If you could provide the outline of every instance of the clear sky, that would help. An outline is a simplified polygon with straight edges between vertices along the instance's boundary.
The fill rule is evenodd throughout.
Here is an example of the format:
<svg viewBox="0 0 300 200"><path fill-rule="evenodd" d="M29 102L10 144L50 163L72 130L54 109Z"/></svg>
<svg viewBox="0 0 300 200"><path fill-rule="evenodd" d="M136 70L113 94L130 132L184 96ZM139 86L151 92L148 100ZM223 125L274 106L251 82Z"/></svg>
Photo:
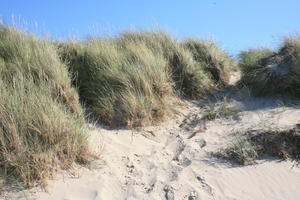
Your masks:
<svg viewBox="0 0 300 200"><path fill-rule="evenodd" d="M159 28L172 33L176 38L181 39L189 37L193 37L216 40L219 44L233 55L237 54L241 50L260 46L275 47L280 43L282 36L300 32L300 0L146 0L75 0L1 0L0 5L0 15L4 22L11 22L11 16L14 15L18 22L24 20L30 24L26 26L32 31L36 31L33 24L38 23L38 33L49 33L52 37L59 38L66 38L73 36L82 38L94 34L113 34L130 29L151 29Z"/></svg>

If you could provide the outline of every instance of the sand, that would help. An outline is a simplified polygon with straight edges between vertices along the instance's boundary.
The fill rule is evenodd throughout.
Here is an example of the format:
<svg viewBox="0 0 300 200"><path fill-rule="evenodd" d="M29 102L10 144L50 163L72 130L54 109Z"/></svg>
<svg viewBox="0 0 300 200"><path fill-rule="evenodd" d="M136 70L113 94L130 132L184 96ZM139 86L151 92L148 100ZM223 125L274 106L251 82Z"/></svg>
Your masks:
<svg viewBox="0 0 300 200"><path fill-rule="evenodd" d="M218 94L208 102L218 105L226 94L228 105L236 108L240 111L234 115L209 121L205 120L200 120L205 109L203 105L207 103L187 102L177 110L181 111L170 120L156 126L146 127L139 130L111 129L91 124L90 139L93 150L101 155L102 159L93 163L90 169L79 167L69 172L65 172L57 176L54 180L50 180L46 192L39 188L34 188L30 190L8 192L1 198L6 199L70 200L129 200L134 199L157 200L161 199L174 200L180 199L195 200L278 200L298 200L300 195L300 168L295 161L284 161L273 158L265 158L254 165L242 166L212 157L210 152L215 152L229 144L233 137L232 133L245 131L249 129L272 128L283 128L292 126L300 122L300 108L295 106L293 101L285 97L263 98L255 98L247 96L247 91L237 91L233 88Z"/></svg>

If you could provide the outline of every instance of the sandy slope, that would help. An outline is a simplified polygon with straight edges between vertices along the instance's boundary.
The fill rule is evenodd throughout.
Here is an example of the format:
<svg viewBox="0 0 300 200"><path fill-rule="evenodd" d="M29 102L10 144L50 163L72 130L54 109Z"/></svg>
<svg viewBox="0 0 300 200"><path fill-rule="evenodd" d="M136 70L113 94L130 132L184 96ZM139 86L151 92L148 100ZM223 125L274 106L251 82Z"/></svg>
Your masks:
<svg viewBox="0 0 300 200"><path fill-rule="evenodd" d="M200 120L203 110L203 106L188 102L180 110L181 114L168 122L158 126L148 127L138 131L126 130L110 130L95 126L91 132L91 142L96 152L102 152L103 161L94 163L92 169L79 169L80 177L70 173L49 182L48 193L36 188L29 191L6 194L16 198L52 200L89 200L150 199L181 199L196 200L194 199L235 200L295 200L300 198L300 169L295 162L270 159L261 161L255 165L243 167L216 159L210 156L210 152L214 152L229 142L232 138L231 133L245 130L250 128L281 127L291 126L300 122L300 109L292 105L293 101L282 98L271 99L263 98L255 98L247 97L246 91L238 91L230 90L215 96L218 102L221 95L227 95L229 104L242 109L238 116L207 121ZM100 145L102 140L104 146Z"/></svg>

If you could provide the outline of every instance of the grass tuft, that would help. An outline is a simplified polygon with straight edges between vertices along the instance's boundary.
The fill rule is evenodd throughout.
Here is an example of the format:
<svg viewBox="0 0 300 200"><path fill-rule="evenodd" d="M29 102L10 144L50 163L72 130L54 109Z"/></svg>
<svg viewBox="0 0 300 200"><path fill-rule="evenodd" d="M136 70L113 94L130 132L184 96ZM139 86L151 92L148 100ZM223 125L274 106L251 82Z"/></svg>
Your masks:
<svg viewBox="0 0 300 200"><path fill-rule="evenodd" d="M208 104L204 107L206 108L201 119L206 120L214 120L218 118L227 118L229 117L238 118L238 114L241 110L239 107L235 106L229 104L226 96L224 96L222 101L218 103L213 104Z"/></svg>
<svg viewBox="0 0 300 200"><path fill-rule="evenodd" d="M0 144L0 173L7 183L20 183L27 187L31 187L38 183L45 187L47 177L51 177L56 170L70 168L74 162L85 164L89 161L89 153L83 111L80 106L76 90L71 86L71 82L66 67L60 61L55 48L46 40L40 40L28 33L19 31L12 27L0 26L0 33Z"/></svg>
<svg viewBox="0 0 300 200"><path fill-rule="evenodd" d="M163 57L154 55L151 50L141 43L127 42L112 40L105 40L93 38L81 43L73 44L73 49L69 46L65 47L69 51L63 53L69 57L67 59L72 73L77 75L77 82L81 99L87 106L95 118L109 125L116 126L123 126L132 127L145 125L162 118L171 110L169 106L173 97L172 82L167 68L165 67L167 64ZM72 58L74 51L76 56Z"/></svg>
<svg viewBox="0 0 300 200"><path fill-rule="evenodd" d="M194 59L192 53L188 49L184 48L182 44L177 41L167 34L162 32L125 32L121 37L122 42L131 41L138 43L142 43L148 48L157 56L163 55L163 57L167 63L166 67L170 72L171 77L175 85L175 89L177 94L185 97L191 99L198 99L208 94L213 88L213 83L207 73L205 73L203 66L199 65Z"/></svg>
<svg viewBox="0 0 300 200"><path fill-rule="evenodd" d="M236 68L235 62L226 52L222 50L213 42L202 40L195 40L189 39L182 44L186 47L192 54L195 61L208 73L210 77L214 82L218 86L224 86L228 85L230 76L230 72Z"/></svg>
<svg viewBox="0 0 300 200"><path fill-rule="evenodd" d="M141 126L154 123L168 116L173 112L172 108L175 102L178 97L184 97L192 99L198 99L203 97L212 91L215 87L214 83L209 74L205 71L204 66L195 61L191 52L180 43L175 40L167 34L160 32L125 32L114 38L90 38L84 41L78 41L58 44L61 59L68 64L70 70L75 78L74 83L78 86L81 99L96 119L111 126L125 126L130 127Z"/></svg>
<svg viewBox="0 0 300 200"><path fill-rule="evenodd" d="M261 158L266 155L283 159L300 159L300 128L293 128L285 130L271 130L251 131L245 132L244 136L240 136L236 137L235 141L228 147L222 150L215 155L224 159L235 161L239 163L244 165L251 164L255 163L256 160Z"/></svg>
<svg viewBox="0 0 300 200"><path fill-rule="evenodd" d="M244 52L240 53L240 67L242 72L242 76L241 83L245 85L250 89L253 94L258 95L268 95L288 93L294 96L300 96L300 40L300 36L296 36L292 37L287 37L284 42L281 48L276 52L266 49L255 50L251 50Z"/></svg>

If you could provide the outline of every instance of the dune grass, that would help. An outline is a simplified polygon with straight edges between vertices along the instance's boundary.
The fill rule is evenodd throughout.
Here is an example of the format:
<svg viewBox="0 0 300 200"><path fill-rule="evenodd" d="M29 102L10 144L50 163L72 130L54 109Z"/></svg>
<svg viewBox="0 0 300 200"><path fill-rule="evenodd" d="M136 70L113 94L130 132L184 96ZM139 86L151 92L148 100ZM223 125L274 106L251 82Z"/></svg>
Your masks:
<svg viewBox="0 0 300 200"><path fill-rule="evenodd" d="M293 95L300 97L300 35L295 35L297 36L289 37L285 38L285 41L283 46L280 50L280 52L284 55L285 55L289 62L291 69L290 68L290 73L288 77L289 81L288 80L289 86L288 84L287 90Z"/></svg>
<svg viewBox="0 0 300 200"><path fill-rule="evenodd" d="M242 135L237 136L233 142L226 148L215 154L216 156L224 159L231 160L243 165L253 164L259 159L263 158L263 156L270 156L282 159L299 159L300 153L300 130L298 126L297 127L284 130L267 130L253 131L249 131Z"/></svg>
<svg viewBox="0 0 300 200"><path fill-rule="evenodd" d="M128 43L121 45L120 41L109 40L91 39L82 43L77 43L70 47L71 43L64 47L69 49L67 54L71 71L77 75L77 82L81 98L96 119L109 125L133 127L145 125L162 118L171 110L170 105L173 97L172 82L169 75L170 72L164 67L166 63L162 56L156 56L147 48L143 44L137 43ZM76 52L77 57L71 58L72 47Z"/></svg>
<svg viewBox="0 0 300 200"><path fill-rule="evenodd" d="M250 49L246 51L242 51L239 55L239 66L241 70L243 76L242 77L242 81L245 82L250 82L253 75L251 75L251 71L253 71L253 67L254 68L261 65L260 63L261 59L263 59L274 55L277 52L270 50L272 49L264 48L260 48L256 49Z"/></svg>
<svg viewBox="0 0 300 200"><path fill-rule="evenodd" d="M9 183L17 183L29 187L38 184L45 185L46 178L53 175L56 170L69 168L76 162L84 164L88 162L90 158L85 127L83 111L79 103L77 92L71 85L71 81L67 71L66 66L61 63L56 51L52 44L48 41L39 39L28 33L19 31L12 27L0 26L0 33L0 144L0 177Z"/></svg>
<svg viewBox="0 0 300 200"><path fill-rule="evenodd" d="M295 36L291 37L287 37L281 47L278 51L273 51L266 49L251 50L240 53L240 67L242 72L242 76L241 83L249 88L254 95L262 96L265 95L282 94L286 93L290 94L294 96L300 96L300 36Z"/></svg>
<svg viewBox="0 0 300 200"><path fill-rule="evenodd" d="M214 87L213 82L205 71L203 66L198 64L193 58L192 53L188 49L184 48L182 44L174 39L169 35L165 33L161 32L157 32L126 32L121 35L121 41L124 43L128 42L141 43L151 50L156 56L162 55L165 60L167 64L167 69L171 72L171 77L175 85L175 92L177 95L185 97L191 99L198 99L206 95L211 92Z"/></svg>
<svg viewBox="0 0 300 200"><path fill-rule="evenodd" d="M220 118L227 118L231 117L234 118L238 118L238 115L241 110L242 109L236 106L233 106L228 103L227 96L224 96L222 101L221 102L213 103L209 103L203 108L205 109L202 115L201 119L204 120L214 120Z"/></svg>
<svg viewBox="0 0 300 200"><path fill-rule="evenodd" d="M222 87L228 85L230 76L230 72L236 69L236 64L234 60L223 50L218 47L214 42L202 40L198 40L188 39L183 44L192 54L195 60L199 65L203 66L203 69L208 73L210 77L218 87Z"/></svg>
<svg viewBox="0 0 300 200"><path fill-rule="evenodd" d="M69 68L75 78L74 84L78 85L81 99L95 118L100 121L112 126L123 126L132 127L155 123L163 118L173 112L172 108L179 97L183 97L191 99L198 99L204 97L211 92L216 86L210 75L205 69L206 66L201 64L195 60L190 50L167 34L160 32L125 32L114 38L90 38L84 41L75 41L57 44L59 53L63 61L68 63Z"/></svg>
<svg viewBox="0 0 300 200"><path fill-rule="evenodd" d="M276 52L270 49L266 48L260 48L256 49L251 49L246 51L242 51L239 55L239 61L240 59L239 65L244 75L247 75L248 70L251 71L251 67L252 68L260 64L259 61L264 58L269 57L275 54Z"/></svg>
<svg viewBox="0 0 300 200"><path fill-rule="evenodd" d="M30 187L39 184L46 185L46 177L51 177L57 170L70 168L75 162L85 164L89 162L92 157L89 150L86 132L85 115L79 100L94 118L111 126L120 126L131 127L142 126L159 122L174 112L174 106L183 98L196 99L203 98L227 79L227 57L214 46L207 43L202 47L197 47L197 54L205 60L196 59L194 52L183 43L177 41L167 34L160 32L125 32L114 38L89 38L83 41L55 42L44 39L40 39L27 32L19 31L15 27L0 26L0 173L1 178L10 183L20 183L25 186ZM208 69L216 67L218 78ZM76 90L78 86L79 96Z"/></svg>

